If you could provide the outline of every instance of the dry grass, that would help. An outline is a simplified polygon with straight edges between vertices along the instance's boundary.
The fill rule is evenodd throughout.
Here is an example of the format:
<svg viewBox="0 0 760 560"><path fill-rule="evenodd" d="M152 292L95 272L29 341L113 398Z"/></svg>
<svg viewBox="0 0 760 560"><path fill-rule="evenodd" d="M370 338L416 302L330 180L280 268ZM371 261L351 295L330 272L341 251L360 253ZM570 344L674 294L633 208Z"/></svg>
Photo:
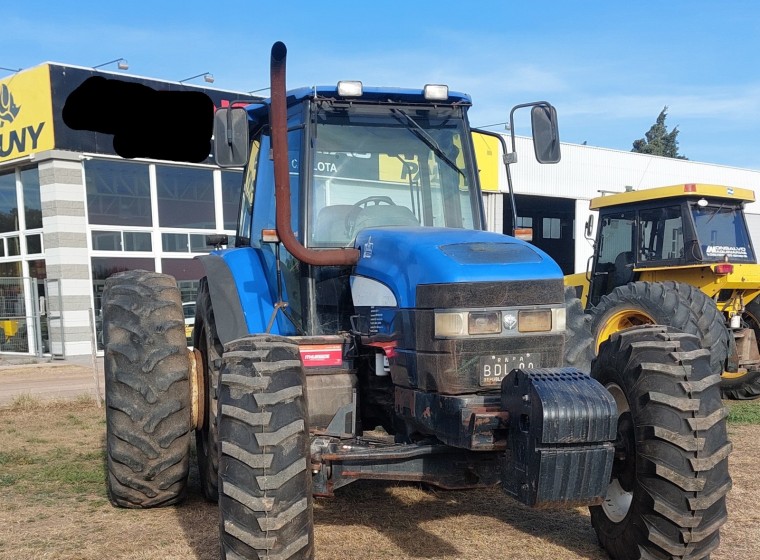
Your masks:
<svg viewBox="0 0 760 560"><path fill-rule="evenodd" d="M104 415L89 398L73 402L42 403L25 397L0 410L0 558L71 559L218 559L217 508L201 499L194 469L189 499L179 507L148 511L120 510L110 506L105 493L103 457ZM360 482L343 489L334 500L318 500L315 510L318 559L517 559L550 558L571 559L603 559L585 509L536 511L521 506L497 490L461 492L426 491L416 485ZM756 560L760 546L760 489L753 482L760 445L760 425L730 425L730 434L736 448L731 458L734 489L729 496L730 520L723 530L723 543L713 559Z"/></svg>

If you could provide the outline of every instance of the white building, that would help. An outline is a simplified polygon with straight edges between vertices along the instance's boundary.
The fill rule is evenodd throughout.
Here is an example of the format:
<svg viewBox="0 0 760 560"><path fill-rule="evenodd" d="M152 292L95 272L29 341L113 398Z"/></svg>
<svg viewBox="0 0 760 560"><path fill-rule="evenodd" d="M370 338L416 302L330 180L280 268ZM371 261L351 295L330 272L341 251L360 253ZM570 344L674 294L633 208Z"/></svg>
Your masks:
<svg viewBox="0 0 760 560"><path fill-rule="evenodd" d="M518 161L510 167L517 201L518 225L530 225L533 229L533 242L556 259L566 274L585 271L593 249L584 236L584 225L590 215L589 201L605 192L622 192L628 187L638 190L656 187L688 183L699 183L732 186L760 192L760 170L751 170L582 145L561 143L562 161L553 165L538 165L533 156L533 148L529 138L517 137L516 142ZM489 230L507 233L511 231L511 212L507 195L506 174L502 171L498 186L500 193L484 193ZM760 201L746 205L747 222L755 245L760 245Z"/></svg>

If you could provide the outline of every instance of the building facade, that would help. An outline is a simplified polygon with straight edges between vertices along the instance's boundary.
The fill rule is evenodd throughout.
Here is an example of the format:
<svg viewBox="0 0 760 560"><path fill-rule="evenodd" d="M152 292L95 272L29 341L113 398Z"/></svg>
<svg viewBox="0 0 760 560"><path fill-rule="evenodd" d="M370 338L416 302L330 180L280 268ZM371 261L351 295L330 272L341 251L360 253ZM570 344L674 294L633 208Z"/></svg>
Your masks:
<svg viewBox="0 0 760 560"><path fill-rule="evenodd" d="M211 159L194 165L141 159L125 160L115 155L110 135L69 129L61 118L67 96L90 76L114 76L89 69L47 63L0 80L0 332L0 352L47 353L61 357L91 353L100 338L100 298L106 278L117 271L143 269L175 275L188 308L192 307L202 267L192 257L207 253L206 234L235 232L242 170L221 170ZM244 94L120 75L117 78L165 90L198 90L209 95L217 107L239 100Z"/></svg>

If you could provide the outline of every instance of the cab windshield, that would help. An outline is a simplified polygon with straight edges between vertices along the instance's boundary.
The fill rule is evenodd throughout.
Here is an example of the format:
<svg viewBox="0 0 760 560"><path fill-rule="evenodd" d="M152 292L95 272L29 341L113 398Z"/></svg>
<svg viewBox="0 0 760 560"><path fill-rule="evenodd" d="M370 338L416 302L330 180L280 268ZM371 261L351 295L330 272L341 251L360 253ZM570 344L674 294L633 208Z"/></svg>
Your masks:
<svg viewBox="0 0 760 560"><path fill-rule="evenodd" d="M473 176L472 161L467 155L471 150L461 108L366 106L335 107L326 103L315 110L311 138L313 174L311 178L307 238L308 245L315 247L340 247L351 245L357 233L363 228L385 226L441 227L481 229L480 207Z"/></svg>
<svg viewBox="0 0 760 560"><path fill-rule="evenodd" d="M741 208L734 205L710 205L702 207L695 204L691 208L703 261L722 261L727 257L729 261L755 262L755 258L747 228Z"/></svg>

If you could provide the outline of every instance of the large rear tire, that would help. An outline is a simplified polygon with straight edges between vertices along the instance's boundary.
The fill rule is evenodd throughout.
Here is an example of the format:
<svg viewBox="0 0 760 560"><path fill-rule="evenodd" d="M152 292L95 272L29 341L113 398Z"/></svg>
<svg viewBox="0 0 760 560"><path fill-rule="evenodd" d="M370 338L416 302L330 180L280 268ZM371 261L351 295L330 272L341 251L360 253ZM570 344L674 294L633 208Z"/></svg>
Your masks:
<svg viewBox="0 0 760 560"><path fill-rule="evenodd" d="M727 438L725 419L727 413L720 400L719 387L720 377L710 371L707 350L700 349L697 337L660 326L634 328L615 334L602 344L599 354L592 367L592 376L606 386L616 400L619 414L615 461L606 499L603 505L590 508L592 524L603 547L617 560L648 558L704 559L719 545L719 529L726 520L725 495L732 486L728 471L728 456L732 447Z"/></svg>
<svg viewBox="0 0 760 560"><path fill-rule="evenodd" d="M190 414L189 361L180 293L172 276L145 271L128 271L111 276L106 282L103 297L103 325L105 357L108 492L111 503L119 507L144 508L172 505L184 498L188 474L190 446Z"/></svg>
<svg viewBox="0 0 760 560"><path fill-rule="evenodd" d="M200 279L197 299L193 338L193 345L201 354L202 361L200 365L203 374L204 414L201 426L195 431L200 483L204 497L211 502L218 502L218 394L223 348L217 334L214 312L212 306L206 277Z"/></svg>
<svg viewBox="0 0 760 560"><path fill-rule="evenodd" d="M263 335L242 338L225 345L219 399L219 439L220 443L219 480L219 498L222 557L235 560L266 558L291 559L311 559L313 554L312 475L308 467L309 439L304 373L302 369L297 345L287 338Z"/></svg>
<svg viewBox="0 0 760 560"><path fill-rule="evenodd" d="M724 376L721 383L721 390L724 398L740 400L751 400L760 397L760 368L755 367L742 375L730 376ZM760 303L753 301L746 306L743 316L743 320L754 330L757 342L760 344Z"/></svg>
<svg viewBox="0 0 760 560"><path fill-rule="evenodd" d="M617 287L609 294L603 297L597 306L592 309L592 330L597 351L601 343L614 333L627 328L649 324L666 325L698 337L703 348L710 350L710 368L713 373L722 374L728 352L729 332L725 325L725 318L718 309L714 301L697 288L680 282L668 281L664 282L636 282Z"/></svg>

